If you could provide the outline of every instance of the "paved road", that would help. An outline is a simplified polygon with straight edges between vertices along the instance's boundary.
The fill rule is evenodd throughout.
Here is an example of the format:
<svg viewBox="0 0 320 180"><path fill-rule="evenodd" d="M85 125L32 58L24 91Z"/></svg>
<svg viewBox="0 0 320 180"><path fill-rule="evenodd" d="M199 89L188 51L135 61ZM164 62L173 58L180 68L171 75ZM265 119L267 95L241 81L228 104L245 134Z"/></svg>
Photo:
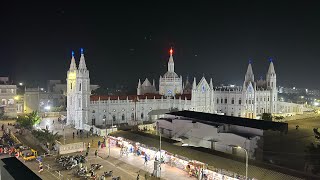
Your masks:
<svg viewBox="0 0 320 180"><path fill-rule="evenodd" d="M127 155L120 156L120 148L116 147L111 147L110 150L110 156L126 163L134 166L149 173L150 174L153 172L154 168L154 159L151 159L145 166L144 162L144 158L141 156L136 156L131 153L127 156ZM187 172L181 170L177 168L164 164L162 164L161 169L161 178L165 179L186 180L195 180L196 178L188 176ZM100 156L105 159L108 159L109 154L108 145L107 147L99 149L99 156Z"/></svg>

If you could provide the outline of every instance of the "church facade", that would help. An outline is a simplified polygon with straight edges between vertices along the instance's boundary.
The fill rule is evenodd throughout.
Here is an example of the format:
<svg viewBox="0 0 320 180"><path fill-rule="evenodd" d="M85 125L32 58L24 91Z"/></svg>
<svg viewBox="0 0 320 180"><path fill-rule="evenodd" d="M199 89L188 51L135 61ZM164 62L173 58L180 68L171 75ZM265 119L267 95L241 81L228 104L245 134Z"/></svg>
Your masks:
<svg viewBox="0 0 320 180"><path fill-rule="evenodd" d="M72 124L78 129L83 129L83 124L94 125L106 125L127 123L131 125L151 120L154 114L159 114L173 110L186 110L222 114L230 116L234 116L252 118L256 118L263 113L270 113L274 114L281 113L302 113L302 106L297 104L281 102L281 109L278 108L279 101L277 97L278 93L276 83L276 74L272 60L270 60L269 68L265 80L255 81L251 62L249 62L244 82L242 87L215 87L211 78L207 81L206 77L202 77L198 83L194 77L192 84L187 80L183 84L182 77L175 74L174 67L173 52L171 48L168 64L168 70L159 80L159 91L156 90L155 81L151 82L146 78L144 82L138 81L137 90L137 95L119 96L101 96L91 95L90 84L89 71L86 66L83 50L82 50L78 69L75 62L75 60L73 52L70 67L67 73L67 124Z"/></svg>

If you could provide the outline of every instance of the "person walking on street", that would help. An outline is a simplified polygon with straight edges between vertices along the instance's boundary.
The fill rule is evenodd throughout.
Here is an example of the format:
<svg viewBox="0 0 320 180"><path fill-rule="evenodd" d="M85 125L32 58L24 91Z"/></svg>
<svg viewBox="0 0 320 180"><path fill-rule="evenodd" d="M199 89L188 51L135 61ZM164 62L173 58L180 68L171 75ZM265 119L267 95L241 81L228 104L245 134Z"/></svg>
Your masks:
<svg viewBox="0 0 320 180"><path fill-rule="evenodd" d="M102 142L98 141L98 148L100 148L101 143Z"/></svg>
<svg viewBox="0 0 320 180"><path fill-rule="evenodd" d="M147 165L148 158L146 153L145 155L145 159L144 157L145 160L144 165Z"/></svg>
<svg viewBox="0 0 320 180"><path fill-rule="evenodd" d="M95 150L95 157L99 156L98 155L98 150Z"/></svg>
<svg viewBox="0 0 320 180"><path fill-rule="evenodd" d="M53 125L54 123L54 118L53 120Z"/></svg>
<svg viewBox="0 0 320 180"><path fill-rule="evenodd" d="M139 180L140 177L138 173L137 178L137 180Z"/></svg>
<svg viewBox="0 0 320 180"><path fill-rule="evenodd" d="M43 166L41 162L39 164L39 172L40 174L43 170Z"/></svg>
<svg viewBox="0 0 320 180"><path fill-rule="evenodd" d="M90 146L88 142L87 148L87 152L89 152Z"/></svg>

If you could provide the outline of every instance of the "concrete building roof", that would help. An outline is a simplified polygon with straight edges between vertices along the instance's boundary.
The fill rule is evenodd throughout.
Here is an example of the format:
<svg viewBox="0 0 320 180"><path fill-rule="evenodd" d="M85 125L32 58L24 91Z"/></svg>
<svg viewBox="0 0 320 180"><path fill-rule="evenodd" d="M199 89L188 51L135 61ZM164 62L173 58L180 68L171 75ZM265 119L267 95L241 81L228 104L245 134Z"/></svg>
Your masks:
<svg viewBox="0 0 320 180"><path fill-rule="evenodd" d="M5 164L3 166L14 179L34 180L41 180L41 178L32 171L20 161L15 157L11 157L7 158L4 158L0 160Z"/></svg>
<svg viewBox="0 0 320 180"><path fill-rule="evenodd" d="M171 115L178 116L186 117L194 119L195 121L204 122L220 123L240 126L253 128L257 129L268 130L272 130L276 131L285 132L285 134L288 130L288 125L287 123L259 120L246 118L229 116L223 115L213 114L200 112L190 111L176 111L178 112L174 112L166 113Z"/></svg>

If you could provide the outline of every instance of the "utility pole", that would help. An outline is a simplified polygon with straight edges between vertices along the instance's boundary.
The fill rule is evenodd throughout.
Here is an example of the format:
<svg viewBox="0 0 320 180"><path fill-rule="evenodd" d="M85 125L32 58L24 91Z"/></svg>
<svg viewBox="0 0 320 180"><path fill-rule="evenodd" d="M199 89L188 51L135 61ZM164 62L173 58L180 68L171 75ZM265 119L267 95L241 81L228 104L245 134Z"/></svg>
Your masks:
<svg viewBox="0 0 320 180"><path fill-rule="evenodd" d="M160 145L159 143L160 151L160 169L159 176L161 179L161 165L162 161L161 156L161 133L159 130L159 136L160 134L159 138L160 136Z"/></svg>

